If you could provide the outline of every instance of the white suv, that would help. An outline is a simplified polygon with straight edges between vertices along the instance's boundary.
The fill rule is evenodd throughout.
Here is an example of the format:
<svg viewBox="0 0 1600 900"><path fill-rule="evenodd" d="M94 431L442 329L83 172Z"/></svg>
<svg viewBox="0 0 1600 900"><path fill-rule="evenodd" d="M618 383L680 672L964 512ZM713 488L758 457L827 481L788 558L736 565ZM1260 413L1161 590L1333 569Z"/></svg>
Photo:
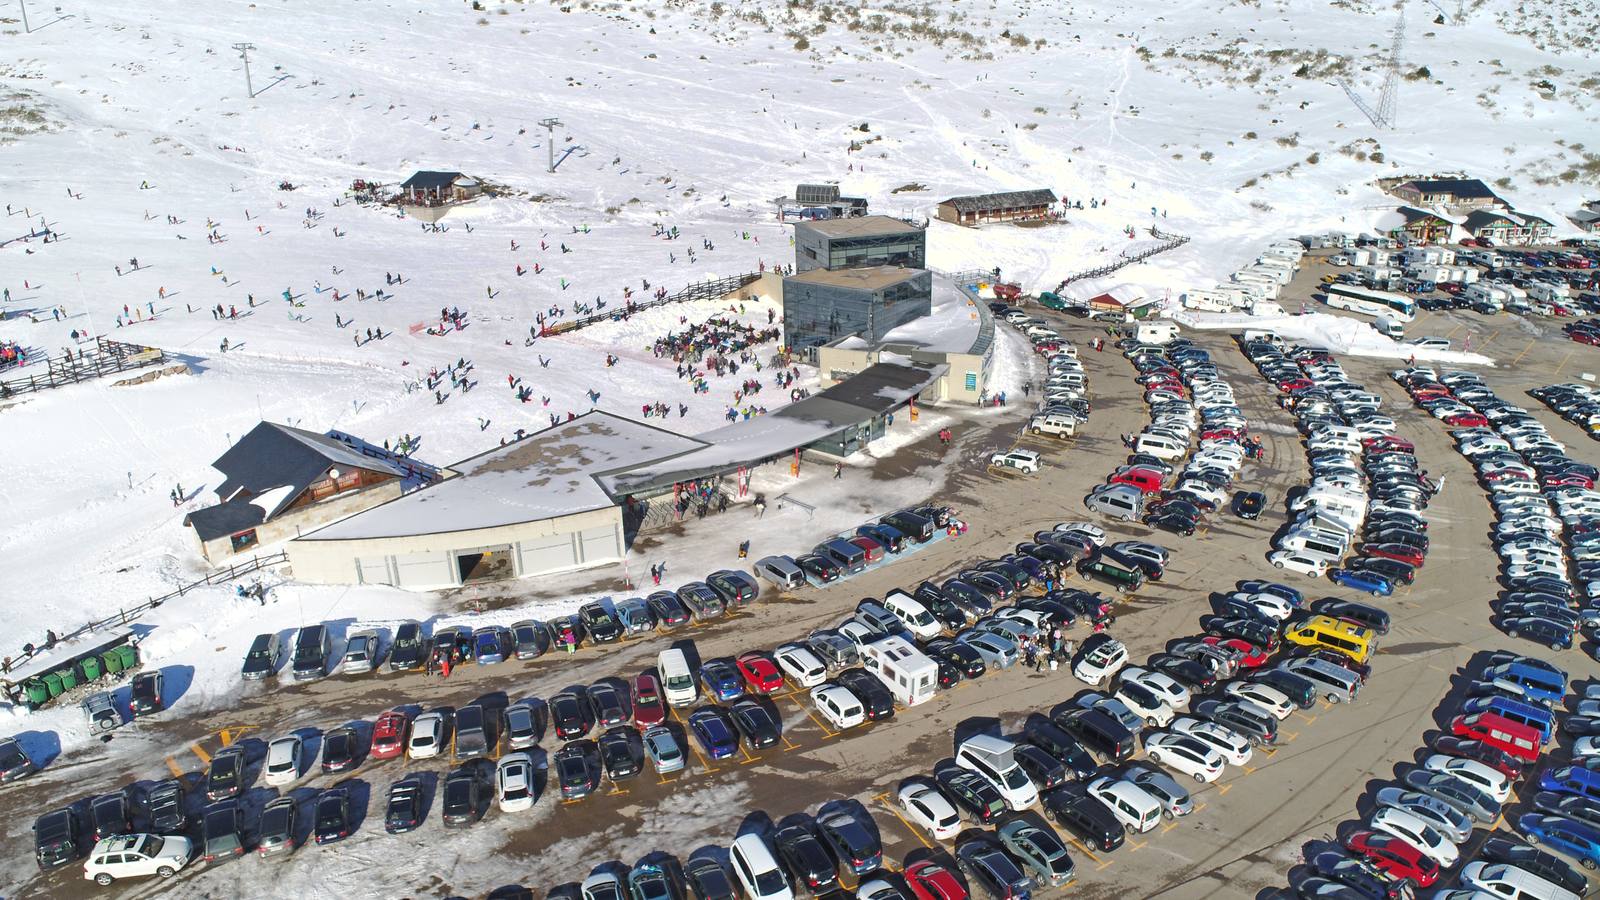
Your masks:
<svg viewBox="0 0 1600 900"><path fill-rule="evenodd" d="M105 838L96 843L84 865L85 877L103 886L111 884L114 880L155 875L164 878L171 877L191 860L193 848L190 841L183 837L146 834L134 834Z"/></svg>
<svg viewBox="0 0 1600 900"><path fill-rule="evenodd" d="M1013 468L1027 474L1035 474L1041 466L1041 456L1036 452L1024 450L1014 450L1004 453L994 454L991 458L990 465L996 467Z"/></svg>

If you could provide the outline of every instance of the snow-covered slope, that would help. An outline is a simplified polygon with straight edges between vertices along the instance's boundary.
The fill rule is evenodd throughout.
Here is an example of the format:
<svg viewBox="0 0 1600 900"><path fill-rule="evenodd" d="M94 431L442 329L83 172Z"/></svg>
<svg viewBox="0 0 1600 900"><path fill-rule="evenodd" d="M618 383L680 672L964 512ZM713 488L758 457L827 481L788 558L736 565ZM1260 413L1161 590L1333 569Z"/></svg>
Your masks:
<svg viewBox="0 0 1600 900"><path fill-rule="evenodd" d="M0 196L13 213L0 221L0 281L11 293L0 336L43 352L59 352L75 329L159 345L190 360L193 373L128 389L93 384L50 393L0 412L7 438L1 549L16 635L71 625L199 570L167 491L211 487L210 460L261 417L382 440L420 434L422 458L447 463L590 404L635 416L646 401L690 406L670 424L691 434L717 424L744 375L715 379L711 395L698 395L648 348L656 336L716 314L713 304L673 307L526 346L538 314L717 277L790 262L793 250L770 202L798 182L837 181L884 212L923 220L943 196L1043 186L1085 204L1058 227L975 231L932 223L930 263L945 272L998 265L1033 289L1120 255L1150 223L1195 240L1117 277L1155 290L1208 285L1280 234L1366 226L1385 204L1374 178L1439 170L1473 173L1535 209L1572 208L1597 167L1581 136L1595 132L1592 43L1556 3L1494 1L1469 6L1464 24L1432 24L1434 5L1410 4L1397 129L1378 133L1332 80L1342 73L1375 104L1396 11L1370 4L1135 2L1091 7L1021 0L913 6L767 2L464 3L103 1L54 13L31 4L31 34L7 18L0 74ZM504 191L445 219L446 231L338 199L354 179L395 183L417 169L461 170ZM466 359L479 385L442 403L415 386L424 372ZM461 309L468 327L441 338L411 331L438 323L441 306ZM545 117L555 117L556 174L546 173ZM255 98L248 97L236 43L248 41ZM533 403L517 402L508 375L535 387ZM60 241L13 240L44 223ZM770 303L730 313L765 323ZM769 385L759 402L774 407L788 395ZM393 292L392 300L355 299L355 290ZM369 327L392 336L357 347ZM241 317L213 319L217 303Z"/></svg>

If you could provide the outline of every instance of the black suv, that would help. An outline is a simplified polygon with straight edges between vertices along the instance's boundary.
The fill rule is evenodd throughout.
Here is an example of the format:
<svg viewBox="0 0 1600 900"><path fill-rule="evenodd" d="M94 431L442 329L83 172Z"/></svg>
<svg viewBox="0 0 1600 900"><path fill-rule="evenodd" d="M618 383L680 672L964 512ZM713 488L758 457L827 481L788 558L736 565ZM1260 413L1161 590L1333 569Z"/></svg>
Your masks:
<svg viewBox="0 0 1600 900"><path fill-rule="evenodd" d="M162 835L180 835L187 829L188 820L184 805L185 792L183 783L177 779L168 779L154 785L146 794L145 804L152 832Z"/></svg>
<svg viewBox="0 0 1600 900"><path fill-rule="evenodd" d="M159 669L142 672L135 676L130 685L130 709L135 718L157 712L163 709L162 691L163 687L163 678Z"/></svg>
<svg viewBox="0 0 1600 900"><path fill-rule="evenodd" d="M993 900L1026 900L1030 895L1031 881L999 844L985 837L973 837L957 845L955 853L958 867L974 887L979 887Z"/></svg>
<svg viewBox="0 0 1600 900"><path fill-rule="evenodd" d="M406 671L420 669L429 656L429 640L423 635L421 625L415 622L404 622L396 628L387 666L392 671Z"/></svg>
<svg viewBox="0 0 1600 900"><path fill-rule="evenodd" d="M1048 791L1041 796L1042 805L1047 817L1098 850L1108 852L1122 845L1125 839L1125 829L1105 804L1089 795L1082 785L1073 783Z"/></svg>
<svg viewBox="0 0 1600 900"><path fill-rule="evenodd" d="M479 765L474 761L465 764L450 772L446 778L442 790L442 820L446 827L468 826L474 823L483 815L488 789Z"/></svg>
<svg viewBox="0 0 1600 900"><path fill-rule="evenodd" d="M774 842L780 859L794 883L805 886L812 896L822 896L838 889L840 885L834 863L826 849L809 827L799 823L792 823L779 828L774 835Z"/></svg>
<svg viewBox="0 0 1600 900"><path fill-rule="evenodd" d="M893 696L886 686L874 675L861 668L852 668L838 674L835 678L836 683L846 688L861 701L866 717L870 722L893 718L894 714L894 705Z"/></svg>
<svg viewBox="0 0 1600 900"><path fill-rule="evenodd" d="M70 808L62 808L45 814L34 822L36 863L40 869L46 871L67 865L77 858L79 852L80 832L77 817Z"/></svg>
<svg viewBox="0 0 1600 900"><path fill-rule="evenodd" d="M578 615L591 639L598 644L615 642L621 640L623 633L623 626L600 602L592 602L581 606Z"/></svg>

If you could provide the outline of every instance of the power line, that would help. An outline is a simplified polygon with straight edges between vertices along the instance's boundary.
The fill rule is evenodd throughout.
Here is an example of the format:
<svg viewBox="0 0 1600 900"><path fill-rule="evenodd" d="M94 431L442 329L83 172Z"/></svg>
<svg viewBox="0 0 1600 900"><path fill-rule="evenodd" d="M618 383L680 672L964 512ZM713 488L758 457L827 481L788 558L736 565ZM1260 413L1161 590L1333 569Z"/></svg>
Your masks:
<svg viewBox="0 0 1600 900"><path fill-rule="evenodd" d="M249 66L249 52L256 49L252 43L242 42L232 44L233 49L240 51L244 65L244 69L247 85L247 92L249 97L253 99L254 95Z"/></svg>
<svg viewBox="0 0 1600 900"><path fill-rule="evenodd" d="M1393 129L1396 123L1398 99L1398 88L1401 75L1401 56L1405 35L1404 7L1402 7L1395 29L1392 43L1385 66L1386 73L1378 98L1378 105L1375 109L1363 99L1346 78L1341 78L1337 82L1351 100L1377 129Z"/></svg>

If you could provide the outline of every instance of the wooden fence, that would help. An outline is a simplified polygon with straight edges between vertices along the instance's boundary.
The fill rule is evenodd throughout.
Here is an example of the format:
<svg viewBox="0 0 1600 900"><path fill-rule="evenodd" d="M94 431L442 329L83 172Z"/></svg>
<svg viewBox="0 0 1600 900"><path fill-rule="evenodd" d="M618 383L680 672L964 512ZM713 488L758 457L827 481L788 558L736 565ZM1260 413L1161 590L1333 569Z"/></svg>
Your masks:
<svg viewBox="0 0 1600 900"><path fill-rule="evenodd" d="M1164 243L1146 249L1132 256L1124 257L1102 266L1068 275L1057 287L1056 292L1060 292L1070 283L1089 278L1099 277L1113 273L1121 268L1183 245L1189 242L1190 238L1182 235L1164 233L1153 226L1149 230L1152 236Z"/></svg>
<svg viewBox="0 0 1600 900"><path fill-rule="evenodd" d="M242 561L217 570L198 580L181 586L176 589L158 597L153 597L134 606L119 609L117 613L100 620L90 622L67 634L58 636L57 640L64 642L107 627L125 625L166 602L201 587L227 582L262 569L281 564L287 561L287 552L282 551L263 557L253 557L247 561ZM16 666L26 662L33 654L20 651L10 658L11 665ZM40 647L33 652L40 652L46 648Z"/></svg>
<svg viewBox="0 0 1600 900"><path fill-rule="evenodd" d="M600 322L622 320L635 313L673 303L722 297L760 279L763 273L757 272L692 283L674 294L665 297L627 305L582 317L548 325L541 331L541 336L546 336L567 333Z"/></svg>
<svg viewBox="0 0 1600 900"><path fill-rule="evenodd" d="M95 348L70 355L66 354L48 358L46 374L0 381L0 398L35 392L94 379L109 374L166 363L168 357L161 348L134 345L97 337Z"/></svg>

